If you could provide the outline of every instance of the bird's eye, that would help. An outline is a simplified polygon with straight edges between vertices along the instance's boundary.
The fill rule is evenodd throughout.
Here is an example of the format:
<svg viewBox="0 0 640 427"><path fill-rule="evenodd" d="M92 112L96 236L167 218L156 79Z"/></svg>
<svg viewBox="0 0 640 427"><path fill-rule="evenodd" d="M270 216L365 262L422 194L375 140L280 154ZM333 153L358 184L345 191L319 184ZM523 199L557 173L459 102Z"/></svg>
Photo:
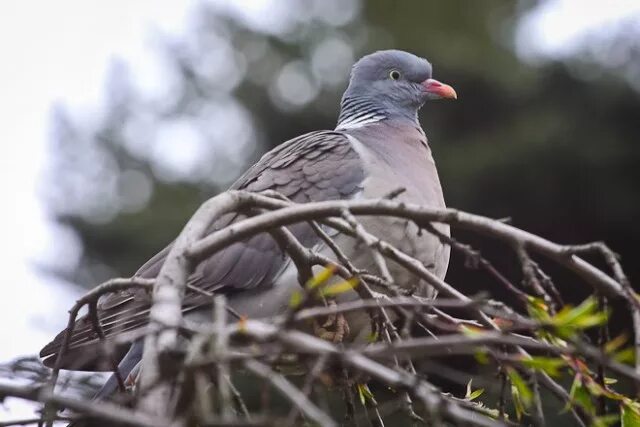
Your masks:
<svg viewBox="0 0 640 427"><path fill-rule="evenodd" d="M389 74L389 78L393 80L399 80L401 76L400 72L397 70L391 70Z"/></svg>

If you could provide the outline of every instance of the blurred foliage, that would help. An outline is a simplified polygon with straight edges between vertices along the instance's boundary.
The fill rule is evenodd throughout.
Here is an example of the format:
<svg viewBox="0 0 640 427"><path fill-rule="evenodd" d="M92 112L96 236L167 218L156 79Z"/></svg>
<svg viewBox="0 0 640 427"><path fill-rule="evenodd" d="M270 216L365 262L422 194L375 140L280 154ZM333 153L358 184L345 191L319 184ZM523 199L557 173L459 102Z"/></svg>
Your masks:
<svg viewBox="0 0 640 427"><path fill-rule="evenodd" d="M179 37L155 34L156 88L121 62L115 62L105 89L105 103L90 114L56 106L51 139L52 161L44 192L52 212L79 235L83 250L82 260L70 271L58 272L87 287L114 275L129 276L147 259L169 242L202 201L225 188L266 150L290 138L309 131L334 127L350 65L363 54L386 48L400 48L428 58L434 65L434 76L456 88L459 101L427 104L420 118L432 144L449 206L495 217L511 217L515 225L555 241L576 243L603 239L622 256L632 280L640 276L640 264L633 263L640 240L640 196L637 189L640 181L640 95L633 89L640 87L637 32L618 31L605 41L595 39L564 62L525 62L515 53L517 22L537 4L533 2L452 0L445 2L428 1L282 0L259 13L247 14L224 2L203 2L195 9L189 32ZM454 262L448 280L467 291L491 290L490 283L466 283L467 272ZM575 303L589 292L575 292L568 277L556 282ZM504 268L511 260L496 260Z"/></svg>

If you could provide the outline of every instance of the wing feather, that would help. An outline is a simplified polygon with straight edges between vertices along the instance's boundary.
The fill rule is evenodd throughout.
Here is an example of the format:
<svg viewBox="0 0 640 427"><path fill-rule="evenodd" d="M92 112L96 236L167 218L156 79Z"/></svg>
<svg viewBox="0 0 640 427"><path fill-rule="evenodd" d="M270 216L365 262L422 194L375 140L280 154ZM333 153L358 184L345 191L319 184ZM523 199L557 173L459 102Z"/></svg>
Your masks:
<svg viewBox="0 0 640 427"><path fill-rule="evenodd" d="M364 179L364 171L359 157L344 134L333 131L321 131L307 134L286 142L267 153L229 188L258 192L266 190L274 190L297 202L317 201L351 197L361 190ZM223 293L234 293L257 288L271 286L287 261L287 257L269 233L262 233L243 241L230 245L201 263L189 279L190 284L208 292ZM147 324L151 298L148 292L141 290L133 290L104 296L98 305L98 314L106 337L141 327ZM101 367L87 361L86 354L78 355L98 343L99 339L89 319L85 316L77 321L70 342L69 350L63 361L62 367L69 369L109 369L109 366ZM138 270L137 276L149 278L156 277L170 249L170 244L153 257ZM212 303L206 296L187 288L182 308L185 312ZM293 234L306 246L313 246L319 239L307 224L297 224L289 227ZM64 336L64 330L39 353L49 367L54 364ZM228 214L211 226L212 232L244 217L237 214Z"/></svg>

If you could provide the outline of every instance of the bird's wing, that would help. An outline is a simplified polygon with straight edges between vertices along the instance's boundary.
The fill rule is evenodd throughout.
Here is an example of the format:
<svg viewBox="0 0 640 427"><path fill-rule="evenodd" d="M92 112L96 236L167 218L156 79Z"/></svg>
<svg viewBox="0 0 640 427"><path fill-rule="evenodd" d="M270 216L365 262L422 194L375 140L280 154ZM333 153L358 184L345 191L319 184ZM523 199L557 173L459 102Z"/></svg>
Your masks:
<svg viewBox="0 0 640 427"><path fill-rule="evenodd" d="M310 133L288 141L266 154L232 185L230 189L240 189L255 192L270 190L276 191L296 202L303 202L351 198L361 190L365 174L360 158L351 145L349 138L342 133L333 131L320 131ZM209 293L233 293L259 287L270 286L286 264L288 258L269 233L262 233L251 238L228 246L200 264L189 280L189 284ZM106 337L141 327L147 323L151 299L149 293L143 290L130 290L104 296L98 306L98 313L103 331ZM88 356L87 346L95 345L99 339L90 319L86 316L77 320L71 339L69 349L63 360L62 367L80 370L110 369L110 366L96 366L94 362L95 357L84 360L78 356ZM151 278L156 277L169 251L170 245L153 257L138 270L137 276ZM184 299L183 311L189 311L212 302L209 297L191 289L187 289ZM288 228L305 246L312 246L319 239L307 224L296 224ZM45 364L50 366L55 363L56 354L60 348L65 331L63 331L39 353ZM244 216L230 214L215 222L209 231L213 232Z"/></svg>

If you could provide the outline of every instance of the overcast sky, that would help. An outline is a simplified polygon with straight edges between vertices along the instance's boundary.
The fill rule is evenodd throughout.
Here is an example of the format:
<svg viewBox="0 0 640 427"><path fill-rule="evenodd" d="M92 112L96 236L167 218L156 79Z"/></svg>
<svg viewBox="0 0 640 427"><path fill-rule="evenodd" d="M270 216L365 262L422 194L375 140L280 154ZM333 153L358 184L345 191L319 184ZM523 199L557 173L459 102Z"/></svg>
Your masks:
<svg viewBox="0 0 640 427"><path fill-rule="evenodd" d="M32 354L67 322L61 307L70 307L77 296L75 288L38 272L33 264L61 260L73 264L79 255L74 249L73 234L54 225L38 196L43 169L46 165L50 110L53 103L64 103L76 111L100 105L103 85L110 61L117 57L125 59L151 90L162 82L153 70L149 56L150 33L155 30L176 34L183 33L188 22L187 16L196 1L125 0L98 1L80 0L37 1L33 0L3 0L0 4L0 52L3 60L0 70L0 191L6 201L0 212L0 233L8 243L0 246L4 280L0 308L0 363L20 355ZM599 0L552 0L543 4L522 22L517 49L529 58L560 57L573 51L586 32L604 31L626 19L640 23L640 0L608 0L605 7ZM10 410L0 410L0 420L29 415L28 406L9 403ZM241 3L253 10L267 10L263 4L273 0L252 0Z"/></svg>

